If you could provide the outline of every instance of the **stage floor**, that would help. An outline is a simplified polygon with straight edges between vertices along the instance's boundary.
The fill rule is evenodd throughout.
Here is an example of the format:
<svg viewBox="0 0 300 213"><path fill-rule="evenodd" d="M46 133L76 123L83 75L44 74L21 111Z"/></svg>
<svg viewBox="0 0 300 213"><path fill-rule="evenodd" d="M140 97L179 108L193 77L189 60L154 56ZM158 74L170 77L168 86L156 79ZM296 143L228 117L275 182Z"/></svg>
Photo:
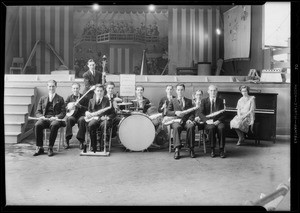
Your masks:
<svg viewBox="0 0 300 213"><path fill-rule="evenodd" d="M151 149L147 152L132 152L124 151L125 148L114 146L117 141L113 141L113 146L109 157L80 156L77 139L71 139L71 148L67 150L63 149L58 153L54 150L54 157L49 157L45 154L33 158L35 140L33 136L21 143L13 145L6 144L5 150L6 182L6 193L7 205L78 205L82 206L101 205L173 205L204 206L245 205L245 201L254 201L258 199L261 193L268 194L274 192L280 183L287 183L290 176L290 143L286 139L278 137L276 144L269 141L261 141L260 145L254 145L254 141L248 140L241 146L236 146L236 140L228 139L226 145L227 158L223 159L219 157L211 158L209 148L208 153L204 154L202 149L196 148L196 158L190 158L187 151L181 151L181 160L173 159L174 152L169 153L167 148L157 150ZM289 191L276 210L290 210L290 191Z"/></svg>

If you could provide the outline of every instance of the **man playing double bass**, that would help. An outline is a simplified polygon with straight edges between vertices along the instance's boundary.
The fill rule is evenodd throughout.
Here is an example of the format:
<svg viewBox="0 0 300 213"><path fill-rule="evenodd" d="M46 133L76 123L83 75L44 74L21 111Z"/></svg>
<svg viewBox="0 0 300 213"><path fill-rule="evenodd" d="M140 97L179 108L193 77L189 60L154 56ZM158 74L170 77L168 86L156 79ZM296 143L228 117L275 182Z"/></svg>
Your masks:
<svg viewBox="0 0 300 213"><path fill-rule="evenodd" d="M80 89L80 84L76 82L75 81L72 85L72 95L68 96L65 102L65 104L67 107L67 116L68 116L66 120L66 137L65 148L68 149L69 147L69 142L73 135L72 130L72 128L77 122L78 126L78 130L76 138L80 141L79 148L83 150L83 144L85 143L86 123L84 118L85 116L85 112L87 111L89 100L86 96L79 93Z"/></svg>

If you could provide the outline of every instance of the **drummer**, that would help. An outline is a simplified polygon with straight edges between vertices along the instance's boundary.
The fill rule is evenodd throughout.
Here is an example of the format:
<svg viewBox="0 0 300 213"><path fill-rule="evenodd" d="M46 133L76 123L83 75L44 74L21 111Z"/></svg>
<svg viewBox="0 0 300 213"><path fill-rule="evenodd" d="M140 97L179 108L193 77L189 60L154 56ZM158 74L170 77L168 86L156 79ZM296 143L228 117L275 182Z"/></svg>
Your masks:
<svg viewBox="0 0 300 213"><path fill-rule="evenodd" d="M106 93L105 97L107 97L112 103L115 110L114 111L115 116L113 117L112 122L112 126L113 130L112 133L112 137L116 137L117 127L121 120L122 119L121 116L117 115L116 112L120 110L117 104L117 103L122 102L122 99L121 99L114 94L114 92L115 84L112 82L110 81L106 83Z"/></svg>
<svg viewBox="0 0 300 213"><path fill-rule="evenodd" d="M144 87L140 85L136 86L136 99L131 101L133 103L134 107L134 108L143 113L146 113L148 109L151 105L149 99L147 99L147 98L143 96L144 91Z"/></svg>
<svg viewBox="0 0 300 213"><path fill-rule="evenodd" d="M172 95L173 90L173 86L171 85L167 85L166 88L166 96L161 98L160 102L159 103L158 112L163 113L163 116L167 115L166 114L166 112L169 102L176 96Z"/></svg>

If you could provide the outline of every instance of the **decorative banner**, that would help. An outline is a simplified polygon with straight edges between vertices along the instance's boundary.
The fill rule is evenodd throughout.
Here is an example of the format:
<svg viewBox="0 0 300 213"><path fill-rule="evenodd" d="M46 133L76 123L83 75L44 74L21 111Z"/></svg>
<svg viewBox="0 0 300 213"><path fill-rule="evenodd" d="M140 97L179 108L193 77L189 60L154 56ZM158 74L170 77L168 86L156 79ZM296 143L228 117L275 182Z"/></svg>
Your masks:
<svg viewBox="0 0 300 213"><path fill-rule="evenodd" d="M250 54L250 46L251 24L251 5L245 6L237 6L229 10L224 13L224 60L232 59L249 58Z"/></svg>
<svg viewBox="0 0 300 213"><path fill-rule="evenodd" d="M135 96L135 75L131 74L120 74L120 96Z"/></svg>

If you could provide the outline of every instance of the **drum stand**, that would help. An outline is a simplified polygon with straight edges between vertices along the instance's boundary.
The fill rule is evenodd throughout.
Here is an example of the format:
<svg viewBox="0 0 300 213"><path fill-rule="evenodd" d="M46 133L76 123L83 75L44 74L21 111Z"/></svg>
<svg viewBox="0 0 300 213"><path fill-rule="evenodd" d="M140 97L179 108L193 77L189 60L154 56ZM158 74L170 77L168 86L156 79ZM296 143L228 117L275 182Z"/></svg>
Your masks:
<svg viewBox="0 0 300 213"><path fill-rule="evenodd" d="M106 132L107 128L107 122L108 118L106 115L104 118L104 131L103 135L104 139L103 137L104 145L104 151L100 152L95 152L88 150L89 151L83 150L80 154L80 156L109 156L110 154L110 152L107 152L106 149L107 142L106 138L107 134ZM84 152L85 151L87 152Z"/></svg>

